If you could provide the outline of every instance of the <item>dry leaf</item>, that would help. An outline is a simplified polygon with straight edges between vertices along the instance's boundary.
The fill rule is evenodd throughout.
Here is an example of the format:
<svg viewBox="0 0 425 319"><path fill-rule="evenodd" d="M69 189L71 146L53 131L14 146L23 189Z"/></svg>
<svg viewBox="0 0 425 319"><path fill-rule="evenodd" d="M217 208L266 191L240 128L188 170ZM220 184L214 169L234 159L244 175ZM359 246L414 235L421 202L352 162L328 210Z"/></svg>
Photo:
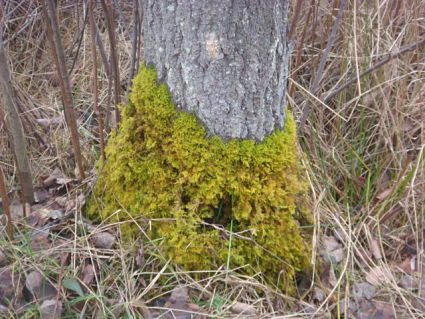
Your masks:
<svg viewBox="0 0 425 319"><path fill-rule="evenodd" d="M253 315L257 313L255 307L252 305L240 302L235 302L230 308L233 313L238 314Z"/></svg>
<svg viewBox="0 0 425 319"><path fill-rule="evenodd" d="M186 303L189 301L188 288L186 287L177 287L172 290L171 295L168 300L168 302L173 303Z"/></svg>
<svg viewBox="0 0 425 319"><path fill-rule="evenodd" d="M418 310L422 312L425 312L425 279L423 279L421 285L419 292L419 297L413 297L412 300L412 305Z"/></svg>
<svg viewBox="0 0 425 319"><path fill-rule="evenodd" d="M390 269L382 266L375 266L377 267L373 267L367 274L366 277L366 281L370 283L372 285L376 286L388 283L389 283L395 280Z"/></svg>
<svg viewBox="0 0 425 319"><path fill-rule="evenodd" d="M26 288L38 299L46 299L55 297L57 292L55 287L47 281L41 273L37 271L33 271L28 274L25 283Z"/></svg>
<svg viewBox="0 0 425 319"><path fill-rule="evenodd" d="M387 303L377 301L373 301L363 300L360 304L357 314L356 318L361 319L391 319L396 318L392 305Z"/></svg>
<svg viewBox="0 0 425 319"><path fill-rule="evenodd" d="M344 250L341 244L332 236L324 236L323 242L323 246L321 250L321 254L330 262L333 263L337 263L341 262L344 258Z"/></svg>
<svg viewBox="0 0 425 319"><path fill-rule="evenodd" d="M48 191L44 188L40 187L37 187L34 191L35 202L38 203L42 203L46 201L49 197L50 195Z"/></svg>
<svg viewBox="0 0 425 319"><path fill-rule="evenodd" d="M96 248L106 249L110 249L114 246L115 240L115 236L108 232L99 232L90 237L93 244Z"/></svg>
<svg viewBox="0 0 425 319"><path fill-rule="evenodd" d="M45 232L39 232L31 237L31 247L33 250L34 251L41 251L50 249L53 246L48 238L49 233Z"/></svg>
<svg viewBox="0 0 425 319"><path fill-rule="evenodd" d="M144 247L142 244L141 248L138 249L136 259L136 265L140 268L144 267L145 261Z"/></svg>
<svg viewBox="0 0 425 319"><path fill-rule="evenodd" d="M404 274L400 281L400 286L407 290L409 290L411 291L415 289L415 282L417 282L414 278L413 276L406 274L405 276Z"/></svg>
<svg viewBox="0 0 425 319"><path fill-rule="evenodd" d="M332 287L336 286L338 281L335 274L333 265L331 264L329 268L329 283L331 286Z"/></svg>
<svg viewBox="0 0 425 319"><path fill-rule="evenodd" d="M327 251L331 251L342 247L340 243L336 240L334 236L324 236L323 241L324 247Z"/></svg>
<svg viewBox="0 0 425 319"><path fill-rule="evenodd" d="M369 300L372 299L376 292L376 288L368 283L364 282L360 283L357 283L353 285L353 295L354 297L358 302L362 300L367 299Z"/></svg>
<svg viewBox="0 0 425 319"><path fill-rule="evenodd" d="M49 187L53 185L56 181L57 178L60 178L64 176L60 169L59 168L55 168L51 174L47 178L42 181L44 187Z"/></svg>
<svg viewBox="0 0 425 319"><path fill-rule="evenodd" d="M23 217L24 215L23 211L24 209L23 205L19 202L17 201L13 201L10 206L10 211L12 219L15 219Z"/></svg>
<svg viewBox="0 0 425 319"><path fill-rule="evenodd" d="M392 190L392 188L388 188L386 189L377 195L376 198L379 200L383 200L391 194Z"/></svg>
<svg viewBox="0 0 425 319"><path fill-rule="evenodd" d="M0 252L0 266L5 266L8 262L7 258L3 251L1 249Z"/></svg>
<svg viewBox="0 0 425 319"><path fill-rule="evenodd" d="M415 256L408 256L404 261L396 266L407 274L413 274L415 270Z"/></svg>
<svg viewBox="0 0 425 319"><path fill-rule="evenodd" d="M54 118L42 119L36 119L37 123L41 125L42 126L47 129L51 127L55 127L60 125L61 123L61 118L59 117L52 117Z"/></svg>
<svg viewBox="0 0 425 319"><path fill-rule="evenodd" d="M83 277L82 281L87 285L89 285L93 282L95 275L95 270L93 265L89 263L84 268L82 272Z"/></svg>
<svg viewBox="0 0 425 319"><path fill-rule="evenodd" d="M372 239L371 243L370 244L370 250L375 259L382 259L381 248L377 239Z"/></svg>
<svg viewBox="0 0 425 319"><path fill-rule="evenodd" d="M10 304L14 304L16 300L22 296L22 287L19 281L17 274L13 272L10 267L0 268L0 304L7 306Z"/></svg>
<svg viewBox="0 0 425 319"><path fill-rule="evenodd" d="M357 311L357 305L353 302L350 301L350 299L342 299L339 303L339 308L341 313L344 317L345 318L353 318L354 313Z"/></svg>
<svg viewBox="0 0 425 319"><path fill-rule="evenodd" d="M175 287L172 292L170 296L163 306L171 310L166 314L165 318L169 319L174 318L178 319L195 318L200 318L204 316L193 316L193 307L189 303L189 298L188 291L187 287Z"/></svg>
<svg viewBox="0 0 425 319"><path fill-rule="evenodd" d="M319 287L314 287L313 292L313 299L314 301L321 302L325 300L326 299L326 295L323 289L317 288Z"/></svg>
<svg viewBox="0 0 425 319"><path fill-rule="evenodd" d="M62 311L62 302L60 301L56 301L56 299L53 299L49 300L45 300L40 307L40 312L42 319L58 319L61 317Z"/></svg>

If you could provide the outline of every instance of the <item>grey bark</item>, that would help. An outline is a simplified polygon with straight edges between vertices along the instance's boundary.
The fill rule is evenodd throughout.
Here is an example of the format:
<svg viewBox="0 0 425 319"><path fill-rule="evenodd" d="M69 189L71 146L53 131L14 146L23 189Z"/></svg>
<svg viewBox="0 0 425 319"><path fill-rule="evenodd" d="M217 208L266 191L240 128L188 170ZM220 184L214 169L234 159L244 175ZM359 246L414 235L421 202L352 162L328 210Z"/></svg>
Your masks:
<svg viewBox="0 0 425 319"><path fill-rule="evenodd" d="M27 203L34 203L34 195L32 181L32 176L27 152L26 143L24 136L23 126L19 115L11 80L8 64L1 35L0 33L0 90L2 93L7 117L6 122L10 136L11 142L13 149L22 190L23 199Z"/></svg>
<svg viewBox="0 0 425 319"><path fill-rule="evenodd" d="M276 129L283 129L285 118L285 104L286 84L288 75L289 51L287 43L287 18L288 0L145 0L143 4L144 17L143 21L144 55L146 64L155 67L158 73L158 80L167 84L177 106L180 110L195 114L210 134L216 135L226 140L233 138L262 140Z"/></svg>

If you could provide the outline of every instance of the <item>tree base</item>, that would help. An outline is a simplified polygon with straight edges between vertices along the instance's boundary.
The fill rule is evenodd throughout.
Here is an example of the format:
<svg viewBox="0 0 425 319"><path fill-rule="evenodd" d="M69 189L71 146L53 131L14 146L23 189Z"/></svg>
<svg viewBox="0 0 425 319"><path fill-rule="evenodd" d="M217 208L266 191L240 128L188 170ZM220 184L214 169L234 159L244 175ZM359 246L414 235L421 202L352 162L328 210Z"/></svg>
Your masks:
<svg viewBox="0 0 425 319"><path fill-rule="evenodd" d="M294 276L296 272L309 268L309 234L303 232L301 226L311 224L311 215L303 206L307 186L302 179L302 170L296 145L296 129L293 117L288 113L284 131L276 131L261 143L250 140L232 140L226 143L217 137L207 138L205 131L194 115L177 111L166 86L157 84L156 72L143 66L134 81L129 105L122 108L122 120L119 130L110 138L107 149L107 160L102 169L87 210L90 218L103 221L119 208L126 210L116 215L109 221L128 220L130 215L135 219L153 219L149 233L152 239L161 239L161 248L166 255L186 270L211 270L226 264L233 268L249 264L247 272L261 271L274 284L286 290L294 284ZM129 226L123 231L129 235L137 232L137 228Z"/></svg>

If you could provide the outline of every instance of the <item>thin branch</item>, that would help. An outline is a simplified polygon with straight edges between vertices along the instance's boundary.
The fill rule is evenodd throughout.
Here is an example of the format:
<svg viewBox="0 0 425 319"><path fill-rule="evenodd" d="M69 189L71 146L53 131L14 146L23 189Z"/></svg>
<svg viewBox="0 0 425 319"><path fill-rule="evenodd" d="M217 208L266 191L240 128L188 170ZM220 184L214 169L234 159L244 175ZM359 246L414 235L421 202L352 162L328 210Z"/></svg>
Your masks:
<svg viewBox="0 0 425 319"><path fill-rule="evenodd" d="M111 0L108 0L108 3L105 2L105 0L101 0L101 4L103 9L105 13L107 25L108 34L110 42L111 66L112 73L114 80L115 113L116 127L120 120L120 115L118 107L120 103L120 76L119 72L117 52L116 48L115 31L115 17L113 4Z"/></svg>
<svg viewBox="0 0 425 319"><path fill-rule="evenodd" d="M22 122L19 116L16 100L13 88L11 83L11 79L3 43L2 39L2 33L0 33L0 86L5 102L6 115L7 117L6 122L10 135L20 181L22 190L23 202L31 204L34 202L34 195L30 165L28 157Z"/></svg>
<svg viewBox="0 0 425 319"><path fill-rule="evenodd" d="M134 28L133 26L132 45L132 50L130 68L130 73L127 86L127 91L131 90L130 89L131 82L134 76L137 57L137 53L138 49L139 41L138 41L140 33L140 25L139 27L140 22L138 18L138 7L139 3L138 0L134 0L133 7L133 20Z"/></svg>
<svg viewBox="0 0 425 319"><path fill-rule="evenodd" d="M6 217L7 218L6 229L7 234L9 238L9 239L13 239L14 235L12 219L10 211L10 205L9 198L7 192L4 174L3 170L0 165L0 195L2 199L3 213Z"/></svg>
<svg viewBox="0 0 425 319"><path fill-rule="evenodd" d="M91 38L91 46L93 57L93 85L94 107L96 115L98 122L99 129L100 147L102 159L104 161L106 160L105 151L103 129L103 121L101 113L99 109L98 100L98 79L97 75L98 67L97 61L96 40L96 35L94 19L93 8L95 4L94 0L89 0L89 18Z"/></svg>
<svg viewBox="0 0 425 319"><path fill-rule="evenodd" d="M72 93L69 75L66 69L66 61L60 35L58 23L56 18L56 14L54 0L44 0L45 6L43 7L46 17L46 24L49 35L48 37L51 43L52 54L53 54L56 65L57 71L63 97L62 98L66 122L69 127L71 135L71 141L73 146L75 159L78 170L78 177L82 181L85 177L82 157L76 120L73 108Z"/></svg>

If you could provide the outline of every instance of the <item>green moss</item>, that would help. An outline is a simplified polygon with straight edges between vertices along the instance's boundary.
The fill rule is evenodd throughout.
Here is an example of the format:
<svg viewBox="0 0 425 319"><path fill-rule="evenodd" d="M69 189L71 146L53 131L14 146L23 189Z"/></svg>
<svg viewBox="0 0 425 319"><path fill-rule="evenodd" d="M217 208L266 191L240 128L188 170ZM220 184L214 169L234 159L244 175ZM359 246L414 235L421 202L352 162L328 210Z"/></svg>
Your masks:
<svg viewBox="0 0 425 319"><path fill-rule="evenodd" d="M301 203L307 187L300 177L302 171L296 146L296 126L289 112L284 131L276 131L261 143L250 140L233 140L225 142L216 137L206 138L206 132L193 115L177 111L165 85L158 85L155 70L142 67L134 82L129 105L122 108L122 120L119 131L108 141L107 159L95 188L94 195L89 204L88 213L93 219L104 220L119 208L123 208L135 218L162 219L151 223L150 234L151 238L162 238L162 250L176 263L188 270L213 269L227 263L229 248L229 239L220 228L230 229L230 221L233 220L233 232L243 232L238 236L233 234L230 251L230 265L234 267L250 264L255 270L264 272L269 279L275 282L279 276L281 287L292 282L296 272L309 267L308 235L301 233L300 226L310 222L310 215L303 209ZM115 219L130 219L123 213L115 215Z"/></svg>

